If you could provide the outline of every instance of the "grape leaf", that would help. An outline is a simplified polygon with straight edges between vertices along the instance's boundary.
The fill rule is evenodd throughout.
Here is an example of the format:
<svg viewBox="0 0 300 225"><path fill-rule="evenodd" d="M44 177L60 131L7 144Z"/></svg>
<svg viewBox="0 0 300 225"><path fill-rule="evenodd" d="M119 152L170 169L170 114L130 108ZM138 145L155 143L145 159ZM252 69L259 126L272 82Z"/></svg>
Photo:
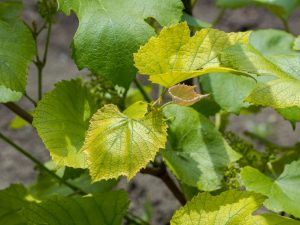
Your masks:
<svg viewBox="0 0 300 225"><path fill-rule="evenodd" d="M296 106L300 107L300 81L296 80L288 79L278 79L269 82L265 84L258 84L251 94L250 94L246 100L254 103L258 105L269 106L276 108L285 108L289 107Z"/></svg>
<svg viewBox="0 0 300 225"><path fill-rule="evenodd" d="M96 101L90 93L88 89L84 87L80 80L72 80L70 81L65 81L59 82L51 92L47 93L39 103L34 113L33 125L37 130L39 135L48 149L54 161L58 163L61 166L66 166L78 168L86 168L86 156L81 150L89 124L89 120L96 111L97 107Z"/></svg>
<svg viewBox="0 0 300 225"><path fill-rule="evenodd" d="M251 102L258 105L269 106L276 108L286 108L294 106L300 106L300 77L298 73L300 71L299 62L299 56L290 54L265 57L258 51L249 45L237 45L224 51L221 56L222 64L242 71L255 74L261 76L269 76L271 77L270 81L264 81L259 83L248 97L247 101Z"/></svg>
<svg viewBox="0 0 300 225"><path fill-rule="evenodd" d="M255 80L247 77L241 76L237 76L233 74L227 73L214 73L201 77L200 80L201 86L204 93L210 93L212 97L220 107L224 110L228 112L239 113L242 108L246 108L250 106L250 104L244 101L252 91L256 84Z"/></svg>
<svg viewBox="0 0 300 225"><path fill-rule="evenodd" d="M148 105L142 102L138 102L127 108L122 114L115 105L107 105L100 109L91 119L90 125L83 149L87 155L90 173L93 181L104 179L115 178L125 174L130 179L142 168L146 166L148 162L154 158L159 149L165 147L166 137L166 131L167 127L161 113L155 109L151 112L147 112Z"/></svg>
<svg viewBox="0 0 300 225"><path fill-rule="evenodd" d="M300 193L299 189L295 188L300 185L300 180L298 172L300 168L300 161L295 161L285 166L284 170L280 176L274 180L270 178L263 174L258 170L248 166L244 168L241 173L241 177L242 181L248 190L263 194L269 198L263 203L267 208L276 212L284 211L297 217L300 217L300 208L299 204L300 198L299 199Z"/></svg>
<svg viewBox="0 0 300 225"><path fill-rule="evenodd" d="M203 28L208 28L212 26L212 24L206 22L192 16L184 12L182 17L182 21L186 21L189 26L190 27L195 28L193 29L199 30Z"/></svg>
<svg viewBox="0 0 300 225"><path fill-rule="evenodd" d="M295 40L295 37L291 34L281 30L269 29L262 29L264 30L259 30L251 32L250 41L251 45L265 56L272 55L295 53L292 48Z"/></svg>
<svg viewBox="0 0 300 225"><path fill-rule="evenodd" d="M0 191L0 224L11 225L26 225L26 223L21 213L20 214L21 209L29 202L26 201L27 191L24 186L20 185L12 185L8 188Z"/></svg>
<svg viewBox="0 0 300 225"><path fill-rule="evenodd" d="M230 33L208 28L197 32L193 37L190 37L190 31L187 24L185 22L162 29L158 37L152 37L147 44L140 48L138 52L134 54L135 66L139 69L139 73L150 75L150 79L152 82L160 84L166 87L170 87L187 79L213 72L240 72L229 68L224 68L219 65L218 54L226 48L238 43L248 43L250 32Z"/></svg>
<svg viewBox="0 0 300 225"><path fill-rule="evenodd" d="M74 190L64 185L57 182L57 180L44 171L41 170L36 183L32 184L29 189L31 195L38 199L45 199L51 196L56 195L67 196L73 194ZM92 183L90 176L86 172L81 175L73 179L67 179L68 182L78 187L82 190L87 193L93 193L106 192L110 191L114 187L115 187L118 182L117 180L100 181Z"/></svg>
<svg viewBox="0 0 300 225"><path fill-rule="evenodd" d="M0 103L15 102L21 99L22 95L22 93L21 92L17 92L10 89L2 85L0 85Z"/></svg>
<svg viewBox="0 0 300 225"><path fill-rule="evenodd" d="M68 197L56 196L52 197L48 200L41 203L30 203L23 211L23 215L27 220L29 225L43 224L52 225L120 225L123 217L126 214L129 203L127 193L124 191L116 191L114 192L102 193L94 194L93 196L79 197L73 197L75 198Z"/></svg>
<svg viewBox="0 0 300 225"><path fill-rule="evenodd" d="M138 50L139 46L147 42L148 39L155 34L154 29L148 24L144 20L151 17L157 20L163 27L180 21L182 14L183 5L180 0L150 0L146 1L134 0L113 0L89 0L88 3L84 0L58 0L60 10L69 15L71 10L74 10L78 17L80 23L72 45L73 47L73 55L77 65L80 69L87 68L96 74L105 76L115 84L128 88L130 83L136 74L136 70L133 65L133 58L132 54Z"/></svg>
<svg viewBox="0 0 300 225"><path fill-rule="evenodd" d="M252 32L250 39L251 44L265 56L271 60L275 64L279 67L288 72L296 78L299 78L300 71L299 62L300 54L293 49L295 41L295 37L289 33L280 30L269 29L265 30L260 30ZM296 122L300 121L300 109L296 106L292 107L276 109L286 120L290 121L293 127L295 127Z"/></svg>
<svg viewBox="0 0 300 225"><path fill-rule="evenodd" d="M294 42L293 49L296 50L300 50L300 34L295 40Z"/></svg>
<svg viewBox="0 0 300 225"><path fill-rule="evenodd" d="M244 192L231 190L222 193L217 196L211 196L208 192L200 193L184 206L175 213L171 221L171 225L192 225L196 224L201 225L251 225L277 225L281 224L290 225L299 225L299 222L285 217L281 217L277 215L268 214L253 216L252 213L258 209L265 198L261 195L248 192Z"/></svg>
<svg viewBox="0 0 300 225"><path fill-rule="evenodd" d="M18 100L20 93L15 92L24 92L27 79L28 67L35 53L35 47L32 35L28 29L21 20L22 2L17 0L18 1L1 1L0 6L0 41L1 45L0 52L0 102L14 101Z"/></svg>
<svg viewBox="0 0 300 225"><path fill-rule="evenodd" d="M255 5L263 7L268 9L279 17L282 18L287 19L295 10L295 9L299 6L300 2L299 0L251 0L216 0L216 5L223 8L238 8L247 6L251 5Z"/></svg>
<svg viewBox="0 0 300 225"><path fill-rule="evenodd" d="M209 120L191 108L174 105L169 105L164 108L165 117L169 119L168 142L166 150L163 151L163 156L168 166L178 179L188 185L199 188L200 190L211 191L221 188L221 182L227 167L230 163L236 161L240 158L239 154L232 150L220 133L216 129Z"/></svg>

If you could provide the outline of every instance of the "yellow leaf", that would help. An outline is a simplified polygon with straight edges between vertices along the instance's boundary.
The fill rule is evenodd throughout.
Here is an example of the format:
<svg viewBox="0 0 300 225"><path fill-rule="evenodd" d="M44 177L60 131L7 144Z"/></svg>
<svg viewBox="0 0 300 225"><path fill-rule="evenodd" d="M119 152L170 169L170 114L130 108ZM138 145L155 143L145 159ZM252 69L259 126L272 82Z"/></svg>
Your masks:
<svg viewBox="0 0 300 225"><path fill-rule="evenodd" d="M196 92L195 90L195 86L190 86L182 84L178 84L170 88L169 91L168 91L171 97L173 102L179 105L185 106L189 106L199 101L203 98L209 96L209 94L205 95L202 95Z"/></svg>
<svg viewBox="0 0 300 225"><path fill-rule="evenodd" d="M249 41L250 32L228 33L214 29L208 28L197 32L194 36L190 37L190 31L187 24L185 22L162 29L162 30L158 37L152 37L147 44L140 48L138 52L134 54L135 65L141 74L145 74L150 75L150 79L152 82L160 84L166 87L170 87L187 79L208 73L215 72L222 72L239 73L239 72L230 68L220 67L218 56L220 52L226 48L239 43L248 43Z"/></svg>
<svg viewBox="0 0 300 225"><path fill-rule="evenodd" d="M147 113L146 103L139 102L129 107L123 114L119 110L116 105L107 105L100 109L91 119L87 137L82 150L87 154L88 162L88 166L93 181L104 179L116 178L122 175L126 176L130 179L142 168L146 166L148 162L154 158L159 149L165 147L167 132L167 126L164 120L162 113L155 109L151 112Z"/></svg>

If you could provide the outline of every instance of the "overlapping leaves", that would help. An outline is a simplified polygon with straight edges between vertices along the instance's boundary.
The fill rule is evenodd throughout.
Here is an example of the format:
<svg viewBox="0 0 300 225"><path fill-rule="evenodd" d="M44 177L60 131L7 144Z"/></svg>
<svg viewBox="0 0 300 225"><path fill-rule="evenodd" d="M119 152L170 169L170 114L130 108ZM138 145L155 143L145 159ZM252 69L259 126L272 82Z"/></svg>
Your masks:
<svg viewBox="0 0 300 225"><path fill-rule="evenodd" d="M33 126L37 129L39 135L50 152L52 157L59 165L80 168L86 168L86 155L81 151L89 124L89 120L96 111L97 107L96 101L91 94L88 89L84 86L80 80L72 80L70 81L63 81L57 84L55 88L51 92L47 93L39 103L34 114Z"/></svg>
<svg viewBox="0 0 300 225"><path fill-rule="evenodd" d="M59 225L57 224L66 225L64 224L73 225L120 225L125 214L126 214L128 206L128 199L126 191L116 191L114 192L93 194L93 196L79 197L73 197L75 198L67 197L55 196L41 203L31 203L24 209L23 214L29 224L33 225L38 224Z"/></svg>
<svg viewBox="0 0 300 225"><path fill-rule="evenodd" d="M164 110L164 114L169 120L168 142L167 149L163 152L163 156L168 166L178 179L188 185L199 188L201 190L212 191L220 188L223 177L226 169L229 164L239 159L240 155L234 151L230 147L222 136L211 123L209 120L191 108L174 105L169 105Z"/></svg>
<svg viewBox="0 0 300 225"><path fill-rule="evenodd" d="M163 26L171 25L181 20L183 6L180 0L150 0L146 1L134 0L100 0L76 0L58 0L59 8L68 15L72 9L76 13L79 19L79 27L73 41L73 52L74 58L79 68L87 68L96 74L105 76L115 84L128 88L130 83L136 74L136 70L133 65L133 58L132 54L138 50L139 46L147 42L148 39L155 34L154 29L144 21L148 18L154 18Z"/></svg>
<svg viewBox="0 0 300 225"><path fill-rule="evenodd" d="M213 196L206 192L202 193L195 197L183 207L175 213L171 221L171 225L192 225L196 224L201 225L241 225L239 224L248 225L277 225L281 224L290 225L298 225L300 223L294 220L276 215L268 214L253 216L252 213L258 209L264 200L263 196L249 192L244 192L231 190L224 192L217 196Z"/></svg>
<svg viewBox="0 0 300 225"><path fill-rule="evenodd" d="M290 164L286 165L281 175L277 178L273 179L263 174L256 169L250 167L246 167L242 170L241 177L242 180L247 189L248 190L263 194L269 198L263 203L267 208L276 212L284 211L297 217L300 217L300 207L298 203L300 200L300 192L298 188L297 188L300 184L299 172L300 166L300 161L295 161Z"/></svg>
<svg viewBox="0 0 300 225"><path fill-rule="evenodd" d="M190 31L186 23L182 23L165 28L161 31L158 37L152 37L147 44L140 48L140 50L134 55L135 65L141 74L145 74L150 75L150 80L166 87L170 87L187 79L213 72L239 72L229 68L221 67L218 58L219 53L226 48L238 43L248 43L250 32L228 33L210 28L199 31L192 37L190 37Z"/></svg>
<svg viewBox="0 0 300 225"><path fill-rule="evenodd" d="M96 193L92 195L83 197L66 197L55 195L42 202L40 200L34 199L32 197L23 185L14 185L4 190L0 191L0 222L4 225L32 225L41 224L56 225L60 224L77 225L96 225L100 224L107 225L120 225L124 215L126 214L129 203L127 193L124 191L117 191L102 193Z"/></svg>
<svg viewBox="0 0 300 225"><path fill-rule="evenodd" d="M166 125L162 113L154 109L148 113L148 104L141 102L137 102L121 113L116 105L106 105L95 113L91 120L88 132L84 145L83 150L87 155L90 173L94 182L95 181L103 179L115 178L124 175L131 179L141 168L145 167L150 160L153 160L159 149L165 147L166 137Z"/></svg>
<svg viewBox="0 0 300 225"><path fill-rule="evenodd" d="M259 38L253 41L255 48L249 45L239 45L225 50L221 57L222 65L234 68L235 69L259 75L258 80L258 84L247 99L250 102L258 105L269 106L276 108L287 108L295 106L300 107L300 89L299 70L300 72L299 62L300 54L292 50L293 42L294 38L287 34L285 36L284 32L269 31L261 32L261 35L257 34ZM274 36L267 35L267 32L273 33ZM275 47L273 48L267 47L271 45Z"/></svg>

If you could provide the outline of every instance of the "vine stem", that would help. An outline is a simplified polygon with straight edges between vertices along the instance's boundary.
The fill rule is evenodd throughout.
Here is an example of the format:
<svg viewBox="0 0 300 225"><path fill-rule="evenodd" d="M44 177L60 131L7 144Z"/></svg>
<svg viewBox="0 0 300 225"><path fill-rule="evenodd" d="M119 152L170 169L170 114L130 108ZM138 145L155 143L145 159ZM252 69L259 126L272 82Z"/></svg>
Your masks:
<svg viewBox="0 0 300 225"><path fill-rule="evenodd" d="M67 186L73 190L73 191L78 193L81 194L87 194L87 193L78 187L68 182L62 178L60 177L52 171L50 170L46 167L37 159L27 151L12 141L2 133L0 131L0 138L7 143L13 147L14 147L15 150L22 154L33 162L39 167L42 169L54 178L63 184Z"/></svg>
<svg viewBox="0 0 300 225"><path fill-rule="evenodd" d="M280 17L281 22L282 21L284 28L286 32L291 33L290 27L288 21L284 18Z"/></svg>
<svg viewBox="0 0 300 225"><path fill-rule="evenodd" d="M169 175L164 164L161 164L163 165L159 168L153 168L147 167L141 170L140 172L144 174L148 174L156 177L161 179L173 194L181 204L181 205L185 205L186 204L186 200L182 192L181 191Z"/></svg>
<svg viewBox="0 0 300 225"><path fill-rule="evenodd" d="M125 219L133 224L138 225L149 225L151 224L147 222L136 216L130 212L127 212L126 216L125 214Z"/></svg>
<svg viewBox="0 0 300 225"><path fill-rule="evenodd" d="M7 102L9 103L3 103L3 105L4 105L9 109L15 113L23 119L29 123L32 124L33 119L32 115L31 115L26 111L16 104L11 102Z"/></svg>
<svg viewBox="0 0 300 225"><path fill-rule="evenodd" d="M50 21L48 24L48 27L45 23L39 30L33 29L34 30L31 29L34 39L36 47L36 59L35 64L37 68L38 72L38 99L41 100L43 92L43 84L42 86L43 80L43 70L45 67L47 60L48 53L50 41L52 30L52 24ZM38 42L37 40L39 35L47 26L47 35L44 49L44 53L42 59L41 58L38 51Z"/></svg>
<svg viewBox="0 0 300 225"><path fill-rule="evenodd" d="M220 20L221 21L225 14L226 10L224 9L222 9L212 23L212 27L215 27L218 23L219 25Z"/></svg>
<svg viewBox="0 0 300 225"><path fill-rule="evenodd" d="M136 79L138 78L135 78L134 81L135 84L138 89L143 96L146 101L150 103L151 102L151 98L144 89L140 82Z"/></svg>

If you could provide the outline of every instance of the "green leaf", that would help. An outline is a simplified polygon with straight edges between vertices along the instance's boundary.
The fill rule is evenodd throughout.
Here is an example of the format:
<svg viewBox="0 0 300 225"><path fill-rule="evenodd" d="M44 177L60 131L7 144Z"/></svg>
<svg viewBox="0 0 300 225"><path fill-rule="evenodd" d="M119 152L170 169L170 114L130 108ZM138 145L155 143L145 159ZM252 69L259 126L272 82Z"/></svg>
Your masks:
<svg viewBox="0 0 300 225"><path fill-rule="evenodd" d="M22 96L22 93L21 92L17 92L10 89L2 85L0 85L0 103L15 102L20 100Z"/></svg>
<svg viewBox="0 0 300 225"><path fill-rule="evenodd" d="M297 217L300 217L300 208L299 204L300 198L300 192L298 188L297 188L300 184L299 172L300 166L300 161L295 161L290 164L286 165L284 170L280 176L274 180L268 177L257 170L251 167L246 167L242 170L241 174L241 178L244 184L248 190L263 194L269 198L263 203L267 208L276 212L284 211Z"/></svg>
<svg viewBox="0 0 300 225"><path fill-rule="evenodd" d="M26 225L26 223L23 217L20 213L21 209L28 203L26 199L27 193L27 191L24 186L20 185L12 185L8 188L0 191L0 224L7 225Z"/></svg>
<svg viewBox="0 0 300 225"><path fill-rule="evenodd" d="M293 48L296 41L295 37L289 33L279 30L268 29L266 30L261 30L252 32L250 39L251 44L265 56L269 58L272 62L282 69L289 73L298 80L300 72L299 62L300 55L297 51L296 53ZM276 109L285 119L290 121L294 128L296 122L300 121L300 109L295 106L284 108Z"/></svg>
<svg viewBox="0 0 300 225"><path fill-rule="evenodd" d="M182 21L186 21L189 26L189 27L193 27L195 29L199 30L203 28L208 28L212 26L211 24L196 18L184 12L182 17Z"/></svg>
<svg viewBox="0 0 300 225"><path fill-rule="evenodd" d="M258 105L269 106L276 108L285 108L289 107L296 106L300 107L300 81L296 80L288 79L278 79L269 82L265 84L258 84L251 94L250 94L246 100L254 103Z"/></svg>
<svg viewBox="0 0 300 225"><path fill-rule="evenodd" d="M268 59L263 56L260 52L253 47L249 45L236 45L223 51L220 57L222 65L236 69L242 71L259 75L271 75L283 79L289 79L293 76L284 71L278 66L274 64Z"/></svg>
<svg viewBox="0 0 300 225"><path fill-rule="evenodd" d="M228 68L221 67L218 58L219 53L226 48L238 43L248 43L250 32L228 33L214 29L203 29L199 31L192 37L190 37L190 31L187 24L185 22L162 29L158 37L152 37L147 44L140 48L138 52L134 54L135 66L139 69L139 73L150 75L150 80L154 83L160 84L166 87L170 87L187 79L213 72L239 72Z"/></svg>
<svg viewBox="0 0 300 225"><path fill-rule="evenodd" d="M23 210L23 215L27 220L29 225L43 224L52 225L121 225L123 216L126 214L129 203L127 193L124 191L114 191L116 192L100 193L91 196L81 197L73 197L75 198L57 196L53 197L46 201L41 203L32 203Z"/></svg>
<svg viewBox="0 0 300 225"><path fill-rule="evenodd" d="M18 1L1 1L0 6L0 44L1 42L0 55L0 102L14 101L18 100L20 94L15 92L24 92L27 79L28 67L35 53L35 47L32 35L21 19L22 2L17 0Z"/></svg>
<svg viewBox="0 0 300 225"><path fill-rule="evenodd" d="M255 48L266 56L269 55L273 55L295 53L292 48L295 40L295 37L291 34L281 30L269 29L266 29L262 30L252 31L250 38L250 42Z"/></svg>
<svg viewBox="0 0 300 225"><path fill-rule="evenodd" d="M174 105L169 105L164 108L164 114L170 121L169 125L167 149L163 153L164 160L168 166L178 179L190 186L197 187L201 190L212 191L220 188L224 174L228 165L232 162L236 161L240 158L239 154L232 150L220 133L216 129L209 120L191 108Z"/></svg>
<svg viewBox="0 0 300 225"><path fill-rule="evenodd" d="M249 45L238 45L224 51L221 57L222 64L242 71L262 76L269 76L271 77L270 81L261 81L247 98L248 101L258 105L269 106L276 108L285 108L295 106L300 106L300 77L298 72L300 72L299 59L300 56L294 55L281 55L265 57L255 49Z"/></svg>
<svg viewBox="0 0 300 225"><path fill-rule="evenodd" d="M70 81L63 81L57 84L53 90L45 95L38 105L34 113L33 125L37 130L39 135L50 152L53 159L58 165L79 168L86 168L86 155L81 151L89 124L90 117L97 111L97 104L87 88L82 84L80 80L72 80Z"/></svg>
<svg viewBox="0 0 300 225"><path fill-rule="evenodd" d="M220 106L213 100L210 97L202 99L200 102L199 102L193 105L192 108L193 108L198 112L207 117L212 116L213 116L221 110Z"/></svg>
<svg viewBox="0 0 300 225"><path fill-rule="evenodd" d="M295 127L296 123L300 121L300 108L295 106L292 107L280 109L277 109L277 113L278 111L283 117L285 119L291 122L291 123L295 130Z"/></svg>
<svg viewBox="0 0 300 225"><path fill-rule="evenodd" d="M141 102L137 102L128 108L122 114L115 105L107 105L102 108L95 114L91 120L90 125L83 149L87 155L90 173L93 181L104 179L115 178L124 175L131 179L141 168L145 167L150 160L153 160L159 149L165 147L166 139L166 131L167 127L162 114L154 108L151 112L147 112L145 104Z"/></svg>
<svg viewBox="0 0 300 225"><path fill-rule="evenodd" d="M83 0L58 0L60 10L69 15L71 10L74 10L79 19L79 27L73 41L73 55L77 65L80 69L87 68L96 74L105 76L116 84L128 88L130 83L136 74L136 70L133 65L133 53L152 36L155 35L155 30L144 20L150 17L156 19L163 27L178 22L182 15L183 6L180 0L150 0L146 1L134 0L112 0L89 0L88 4Z"/></svg>
<svg viewBox="0 0 300 225"><path fill-rule="evenodd" d="M57 182L57 179L55 179L47 173L43 171L41 171L38 177L37 182L30 186L30 194L34 196L35 198L40 199L44 199L54 195L67 196L73 194L74 190L64 185ZM117 180L100 181L92 183L90 176L86 173L85 173L73 179L68 179L67 181L72 184L79 188L87 193L95 193L106 192L110 191L114 187L115 187L118 182Z"/></svg>
<svg viewBox="0 0 300 225"><path fill-rule="evenodd" d="M250 104L244 101L254 88L256 84L254 80L247 77L234 75L229 73L225 74L226 73L213 73L207 75L200 78L201 87L203 88L204 93L209 93L222 109L228 112L239 113L242 108L250 107Z"/></svg>
<svg viewBox="0 0 300 225"><path fill-rule="evenodd" d="M300 34L295 40L294 42L293 49L296 50L300 50Z"/></svg>
<svg viewBox="0 0 300 225"><path fill-rule="evenodd" d="M277 215L268 214L253 216L252 213L258 209L265 198L260 195L249 192L244 192L231 190L222 193L218 196L211 196L208 192L201 193L176 212L171 221L171 225L196 225L194 224L203 225L252 225L256 224L261 225L277 225L281 224L290 225L299 225L299 222L285 217L281 217Z"/></svg>
<svg viewBox="0 0 300 225"><path fill-rule="evenodd" d="M253 4L259 6L263 7L268 9L279 17L282 18L287 19L295 10L299 5L300 1L298 0L250 0L216 0L217 7L218 6L224 8L238 8L248 6Z"/></svg>

